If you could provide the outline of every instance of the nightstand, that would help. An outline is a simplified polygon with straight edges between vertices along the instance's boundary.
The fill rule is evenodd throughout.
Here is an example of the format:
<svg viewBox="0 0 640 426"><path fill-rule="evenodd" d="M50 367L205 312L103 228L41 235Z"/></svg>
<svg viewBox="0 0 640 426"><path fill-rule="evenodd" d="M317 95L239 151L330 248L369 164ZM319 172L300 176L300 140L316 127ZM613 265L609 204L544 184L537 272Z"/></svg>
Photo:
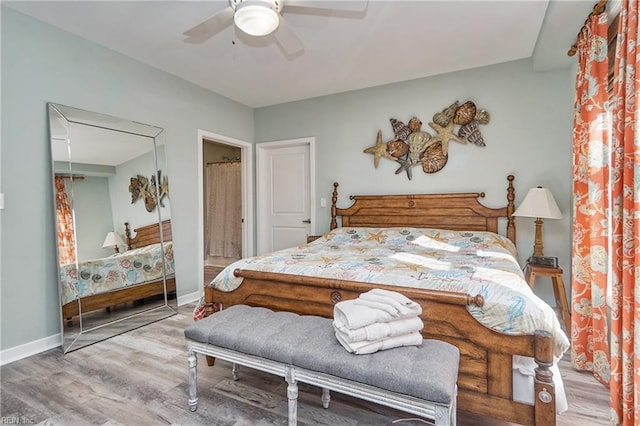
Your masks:
<svg viewBox="0 0 640 426"><path fill-rule="evenodd" d="M538 276L549 277L552 283L556 304L556 310L561 316L561 320L564 324L566 333L570 336L571 330L571 325L570 312L562 276L563 270L560 268L546 267L538 265L527 264L525 271L525 276L528 283L532 290L535 288L535 281Z"/></svg>
<svg viewBox="0 0 640 426"><path fill-rule="evenodd" d="M307 238L307 243L310 243L320 238L323 235L308 235Z"/></svg>

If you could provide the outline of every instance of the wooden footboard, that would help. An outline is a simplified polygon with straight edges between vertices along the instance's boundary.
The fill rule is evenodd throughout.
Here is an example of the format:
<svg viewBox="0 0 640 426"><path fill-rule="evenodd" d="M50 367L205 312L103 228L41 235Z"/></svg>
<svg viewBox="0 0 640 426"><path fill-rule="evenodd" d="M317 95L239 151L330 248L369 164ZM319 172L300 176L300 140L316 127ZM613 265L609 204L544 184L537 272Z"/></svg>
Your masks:
<svg viewBox="0 0 640 426"><path fill-rule="evenodd" d="M164 280L159 280L150 283L142 284L107 292L81 298L80 302L82 307L83 314L100 309L108 308L115 305L122 303L130 302L162 294L164 294ZM67 319L79 315L79 302L75 300L62 306L62 318ZM167 288L167 293L175 293L176 289L175 280L174 276L166 278Z"/></svg>
<svg viewBox="0 0 640 426"><path fill-rule="evenodd" d="M516 336L505 335L486 328L472 317L467 309L469 304L482 304L481 297L464 294L384 285L376 285L375 287L401 292L421 305L423 310L421 317L424 322L423 337L437 339L452 343L460 349L461 357L458 384L459 389L458 406L460 410L476 413L515 423L537 425L555 425L555 392L550 369L553 360L552 339L547 332L539 332L534 335ZM354 299L374 286L367 283L244 270L236 270L235 274L243 279L242 285L232 292L222 292L209 286L205 286L205 302L219 304L222 308L239 304L265 307L279 311L290 311L300 314L333 317L333 304L343 300ZM513 401L513 378L512 355L533 356L538 364L535 382L535 407Z"/></svg>

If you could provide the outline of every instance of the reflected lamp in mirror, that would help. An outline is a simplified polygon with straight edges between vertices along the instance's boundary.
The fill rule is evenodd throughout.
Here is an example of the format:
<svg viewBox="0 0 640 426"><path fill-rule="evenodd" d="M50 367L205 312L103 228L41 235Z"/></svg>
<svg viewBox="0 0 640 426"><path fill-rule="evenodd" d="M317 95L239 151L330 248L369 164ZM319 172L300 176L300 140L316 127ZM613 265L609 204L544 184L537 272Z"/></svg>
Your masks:
<svg viewBox="0 0 640 426"><path fill-rule="evenodd" d="M539 186L536 188L531 188L523 201L513 214L513 216L536 218L535 223L536 224L535 233L534 250L533 257L543 257L542 223L542 219L561 219L562 215L556 203L550 190Z"/></svg>
<svg viewBox="0 0 640 426"><path fill-rule="evenodd" d="M112 247L113 247L116 254L119 253L119 246L121 245L125 245L124 241L123 240L118 233L112 231L108 233L105 239L103 244L103 248Z"/></svg>

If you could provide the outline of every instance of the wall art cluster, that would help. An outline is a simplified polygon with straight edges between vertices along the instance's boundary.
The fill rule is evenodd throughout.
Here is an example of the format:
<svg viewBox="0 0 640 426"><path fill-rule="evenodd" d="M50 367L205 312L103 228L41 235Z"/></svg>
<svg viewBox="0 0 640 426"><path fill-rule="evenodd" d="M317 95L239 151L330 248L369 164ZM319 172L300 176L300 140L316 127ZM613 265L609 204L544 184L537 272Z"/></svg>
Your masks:
<svg viewBox="0 0 640 426"><path fill-rule="evenodd" d="M150 179L148 179L144 176L140 175L130 178L129 192L131 193L131 203L134 204L139 200L143 200L145 207L148 212L152 212L158 203L164 208L163 198L169 196L168 178L166 175L161 177L161 171L158 170L157 184L155 175L152 175ZM158 194L156 200L156 193ZM158 188L155 187L159 184Z"/></svg>
<svg viewBox="0 0 640 426"><path fill-rule="evenodd" d="M434 173L442 169L448 161L449 142L454 142L464 144L470 143L482 147L486 146L478 126L488 124L490 119L489 113L485 110L477 108L474 102L468 101L461 103L456 101L449 106L433 116L433 121L428 123L435 135L421 130L422 122L416 117L411 118L407 124L394 118L389 119L395 136L390 140L383 143L382 130L378 130L376 144L364 150L365 153L374 155L374 167L378 167L380 158L385 158L397 162L400 166L395 173L399 174L404 170L411 181L413 167L420 165L425 173Z"/></svg>

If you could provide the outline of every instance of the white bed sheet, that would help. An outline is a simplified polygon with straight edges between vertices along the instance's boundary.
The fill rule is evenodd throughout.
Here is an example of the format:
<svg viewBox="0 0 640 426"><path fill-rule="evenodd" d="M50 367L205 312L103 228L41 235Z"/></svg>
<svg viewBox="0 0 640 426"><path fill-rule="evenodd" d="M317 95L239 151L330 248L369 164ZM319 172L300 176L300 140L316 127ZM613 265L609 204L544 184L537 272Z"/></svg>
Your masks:
<svg viewBox="0 0 640 426"><path fill-rule="evenodd" d="M513 399L518 402L524 403L530 405L534 405L535 396L534 391L534 381L536 364L533 358L513 356ZM556 413L560 414L564 412L568 409L568 402L562 378L556 362L551 368L555 390L556 400Z"/></svg>

